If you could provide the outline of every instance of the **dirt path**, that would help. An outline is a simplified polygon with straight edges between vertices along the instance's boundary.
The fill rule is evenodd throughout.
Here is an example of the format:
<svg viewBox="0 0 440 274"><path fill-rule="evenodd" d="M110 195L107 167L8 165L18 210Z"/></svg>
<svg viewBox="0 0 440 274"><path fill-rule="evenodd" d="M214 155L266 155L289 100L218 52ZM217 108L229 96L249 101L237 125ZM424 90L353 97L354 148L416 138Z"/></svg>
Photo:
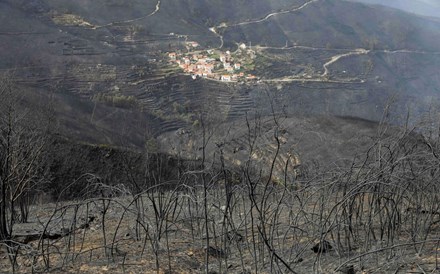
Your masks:
<svg viewBox="0 0 440 274"><path fill-rule="evenodd" d="M337 55L332 57L328 62L323 65L324 71L321 77L325 77L328 75L329 71L328 67L332 64L336 62L342 58L358 55L364 55L369 53L371 51L364 49L356 49L354 51L342 54Z"/></svg>
<svg viewBox="0 0 440 274"><path fill-rule="evenodd" d="M317 82L340 83L365 83L365 80L353 79L345 79L331 80L327 78L330 72L329 67L343 58L347 58L352 56L365 55L372 53L379 53L396 54L400 53L413 54L421 54L440 55L440 52L432 52L413 50L406 49L394 50L370 50L359 48L350 51L346 53L340 54L334 56L327 62L323 65L324 71L320 76L311 78L286 77L282 78L261 80L263 82ZM300 49L317 50L334 51L349 50L347 49L329 49L318 47L301 46L281 47L266 47L256 46L255 48L258 50L275 49L279 50Z"/></svg>
<svg viewBox="0 0 440 274"><path fill-rule="evenodd" d="M261 19L257 19L238 23L227 25L229 24L223 23L217 26L209 28L209 30L213 33L219 38L221 42L219 47L217 48L220 49L223 47L224 43L224 39L222 35L216 30L221 29L226 29L231 27L235 27L245 25L260 23L268 20L272 17L293 12L298 11L305 8L312 3L320 1L321 0L310 0L302 5L291 10L287 10L278 12L274 12L267 15Z"/></svg>
<svg viewBox="0 0 440 274"><path fill-rule="evenodd" d="M423 51L415 50L401 49L399 50L371 50L371 52L379 52L392 54L401 53L419 54L439 55L440 55L440 52L435 52Z"/></svg>
<svg viewBox="0 0 440 274"><path fill-rule="evenodd" d="M440 55L440 52L430 52L405 49L395 50L371 50L360 48L357 49L337 48L330 49L322 47L315 47L295 45L297 46L283 47L279 47L257 46L251 47L257 51L261 51L269 49L284 50L299 49L303 49L317 51L348 51L348 52L335 55L330 58L330 60L323 64L324 73L308 78L293 76L289 76L280 78L268 79L263 79L259 82L313 82L338 83L341 84L366 83L364 79L353 78L339 79L330 79L328 78L330 71L329 67L333 64L344 58L348 58L352 56L367 55L371 53L381 53L396 54L400 53L413 54L423 54ZM217 33L216 28L210 28L210 31L214 33L221 38L221 44L219 50L223 45L223 37ZM207 80L213 80L212 78ZM224 83L226 82L220 81L218 81Z"/></svg>
<svg viewBox="0 0 440 274"><path fill-rule="evenodd" d="M215 27L211 27L213 28L209 28L209 32L210 31L216 35L218 38L219 36L219 38L221 42L219 47L217 48L220 49L223 47L224 43L224 41L223 36L218 33Z"/></svg>
<svg viewBox="0 0 440 274"><path fill-rule="evenodd" d="M127 20L119 21L112 22L101 26L94 26L93 29L98 29L107 27L112 26L118 24L123 24L130 23L144 19L150 17L154 15L158 12L160 11L161 0L158 0L158 1L155 7L155 10L149 14L148 15L132 19Z"/></svg>
<svg viewBox="0 0 440 274"><path fill-rule="evenodd" d="M310 0L302 5L291 10L287 10L278 12L274 12L267 15L261 19L254 20L243 22L238 23L229 25L225 24L222 25L217 27L218 28L224 27L222 28L224 28L241 26L246 25L259 23L264 22L271 18L272 17L284 14L295 12L305 8L312 3L320 1L321 0Z"/></svg>
<svg viewBox="0 0 440 274"><path fill-rule="evenodd" d="M363 83L366 81L362 80L358 81L352 80L333 80L321 78L294 78L284 77L286 78L266 79L260 80L260 82L274 83L281 82L286 82L290 83L295 82L300 82L304 83L307 82L314 82L331 83L346 84Z"/></svg>
<svg viewBox="0 0 440 274"><path fill-rule="evenodd" d="M354 79L344 79L332 80L328 79L328 75L330 71L329 66L335 63L340 60L340 59L358 55L364 55L369 54L370 50L359 48L343 54L338 54L334 56L327 62L323 64L324 71L321 75L310 78L301 78L293 76L294 77L287 77L272 79L260 80L266 82L316 82L339 83L364 83L364 80ZM348 50L346 49L330 49L315 47L304 46L280 47L265 47L257 46L254 48L258 50L275 49L281 50L298 49L304 49L317 51L320 50L333 51Z"/></svg>
<svg viewBox="0 0 440 274"><path fill-rule="evenodd" d="M333 64L344 58L361 55L366 55L372 52L395 53L406 53L429 54L440 54L439 53L409 50L404 49L391 51L389 50L369 50L361 48L355 49L330 49L322 47L298 46L299 45L288 47L286 43L286 47L268 47L256 46L256 50L275 49L285 50L294 49L323 50L328 51L340 51L342 50L350 52L334 55L330 60L323 64L324 72L320 75L309 78L286 77L277 79L272 79L260 80L263 82L317 82L340 83L363 83L366 81L352 78L348 79L329 80L328 77L330 72L329 67ZM217 26L209 28L210 33L211 32L220 39L220 44L217 49L223 48L224 44L224 39L223 35L219 33L218 29L225 29L239 26L262 23L273 17L298 11L307 7L311 4L321 0L310 0L298 7L288 10L270 13L260 19L256 19L232 24L223 23ZM160 7L160 2L159 0L156 9L150 16L159 11Z"/></svg>

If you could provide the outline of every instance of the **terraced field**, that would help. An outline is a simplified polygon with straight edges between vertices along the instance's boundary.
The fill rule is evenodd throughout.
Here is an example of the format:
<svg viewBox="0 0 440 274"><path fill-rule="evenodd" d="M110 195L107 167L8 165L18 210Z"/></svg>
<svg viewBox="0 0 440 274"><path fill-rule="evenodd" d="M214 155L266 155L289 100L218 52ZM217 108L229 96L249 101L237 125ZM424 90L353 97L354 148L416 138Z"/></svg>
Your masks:
<svg viewBox="0 0 440 274"><path fill-rule="evenodd" d="M246 115L257 112L263 116L270 115L274 105L276 111L293 115L302 114L352 116L366 119L379 120L390 96L398 92L398 106L394 110L397 117L410 107L416 115L422 114L428 98L437 98L439 79L437 75L440 54L436 51L437 23L396 13L389 15L398 22L405 20L409 25L398 41L394 26L381 21L364 32L363 23L349 29L359 19L354 16L337 18L338 13L371 16L372 9L358 4L327 1L290 1L280 0L268 2L259 1L259 5L242 7L242 2L233 2L233 12L226 11L230 4L222 4L213 11L211 1L84 1L82 6L74 2L45 0L15 1L8 0L0 3L1 20L0 43L0 71L10 73L21 86L50 96L54 95L62 102L58 108L58 114L70 135L69 127L80 129L88 128L101 133L87 139L96 142L120 143L118 124L136 126L136 144L142 144L143 132L156 137L182 128L189 130L199 123L200 113L208 114L218 122L226 124L243 121ZM186 49L184 41L198 41L203 49L219 47L220 38L225 41L224 47L236 48L237 43L245 42L259 52L253 73L262 78L261 82L240 85L199 79L193 80L167 63L166 52ZM416 34L408 30L417 28L421 23L432 28L432 33L425 29ZM80 114L75 111L63 118L63 112L74 108L85 110ZM382 36L376 42L373 38L382 33L393 33L394 37ZM13 24L6 15L21 19ZM418 37L419 44L414 44L412 34ZM129 117L138 117L133 121L125 121ZM382 15L381 11L374 10L375 14ZM309 18L315 18L312 25Z"/></svg>

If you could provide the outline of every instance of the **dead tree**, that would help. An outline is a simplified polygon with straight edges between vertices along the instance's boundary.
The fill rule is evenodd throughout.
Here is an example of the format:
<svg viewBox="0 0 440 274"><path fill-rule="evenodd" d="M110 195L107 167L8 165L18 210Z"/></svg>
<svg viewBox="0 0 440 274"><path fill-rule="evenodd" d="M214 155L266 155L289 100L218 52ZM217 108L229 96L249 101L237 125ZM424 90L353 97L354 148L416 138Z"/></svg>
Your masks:
<svg viewBox="0 0 440 274"><path fill-rule="evenodd" d="M24 102L27 99L25 93L15 87L10 77L4 77L0 82L0 98L2 98L0 105L0 198L0 240L10 240L14 223L19 222L26 222L28 217L28 208L35 189L44 179L43 173L44 165L41 161L43 153L47 147L49 139L47 133L42 127L40 121L45 118L36 113L29 113Z"/></svg>

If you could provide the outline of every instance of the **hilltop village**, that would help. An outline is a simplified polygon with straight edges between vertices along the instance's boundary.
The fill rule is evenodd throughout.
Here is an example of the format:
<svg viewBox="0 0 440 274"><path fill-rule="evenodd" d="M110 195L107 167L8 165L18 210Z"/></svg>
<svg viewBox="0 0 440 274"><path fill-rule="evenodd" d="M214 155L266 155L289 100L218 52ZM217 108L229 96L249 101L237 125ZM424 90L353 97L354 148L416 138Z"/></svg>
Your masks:
<svg viewBox="0 0 440 274"><path fill-rule="evenodd" d="M171 52L168 53L168 57L171 63L176 65L182 69L187 74L191 75L193 79L202 78L226 82L233 82L254 81L259 79L248 71L254 70L254 61L256 57L256 53L252 49L248 49L245 44L241 44L237 50L232 53L229 51L224 52L216 49L202 50L198 50L199 46L198 42L186 42L186 52L181 51Z"/></svg>

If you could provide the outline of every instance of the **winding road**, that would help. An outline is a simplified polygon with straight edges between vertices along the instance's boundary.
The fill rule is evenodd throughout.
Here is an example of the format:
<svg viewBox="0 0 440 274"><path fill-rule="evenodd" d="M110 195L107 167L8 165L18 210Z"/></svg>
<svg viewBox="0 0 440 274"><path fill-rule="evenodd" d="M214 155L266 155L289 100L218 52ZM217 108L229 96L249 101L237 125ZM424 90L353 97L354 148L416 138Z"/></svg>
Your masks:
<svg viewBox="0 0 440 274"><path fill-rule="evenodd" d="M108 27L115 25L122 24L130 23L144 19L154 15L158 12L160 11L161 0L158 0L158 1L155 7L155 10L149 14L144 16L132 19L127 20L119 21L112 22L101 26L95 26L91 29L98 29Z"/></svg>
<svg viewBox="0 0 440 274"><path fill-rule="evenodd" d="M360 55L366 55L372 52L380 52L392 54L397 53L437 54L440 54L435 52L428 52L404 49L396 50L369 50L361 48L355 49L331 49L320 47L301 46L295 45L297 46L285 47L269 47L255 46L254 48L258 50L273 49L284 49L282 50L295 49L322 50L331 51L339 51L344 50L348 52L333 56L330 60L323 64L324 71L321 75L317 75L312 78L307 78L289 77L274 79L265 79L260 81L265 82L319 82L342 83L352 83L356 82L364 84L365 80L353 79L329 79L328 77L330 72L329 67L333 64L344 58ZM231 24L224 23L210 28L208 30L220 39L220 44L218 48L219 49L223 48L224 44L224 36L218 31L221 29L225 30L229 28L266 22L273 17L299 11L320 0L309 0L303 4L290 10L284 10L276 12L272 12L259 19L252 19L247 21ZM118 24L130 23L144 19L154 15L160 11L161 4L161 0L158 0L154 11L147 15L140 17L128 20L113 22L105 25L92 27L95 29L107 27ZM186 35L185 39L189 39Z"/></svg>
<svg viewBox="0 0 440 274"><path fill-rule="evenodd" d="M330 58L330 60L323 64L324 72L320 75L313 78L286 77L283 78L267 79L261 81L266 82L319 82L342 83L355 83L354 79L344 79L332 80L328 79L329 71L330 73L329 66L335 63L340 60L340 59L358 55L367 55L372 51L362 48L351 50L349 52L335 55ZM286 47L269 47L255 46L255 49L260 50L274 49L281 50L300 49L304 49L318 51L323 51L321 50L329 51L333 51L350 50L348 49L329 49L321 47L300 46L296 46ZM364 80L359 80L358 83L364 83Z"/></svg>
<svg viewBox="0 0 440 274"><path fill-rule="evenodd" d="M349 52L336 55L330 58L330 60L323 64L324 72L320 75L313 78L288 77L271 79L265 79L260 81L265 82L318 82L341 83L365 83L365 80L345 79L336 79L331 80L327 78L330 72L329 67L343 58L347 58L352 56L363 55L367 55L371 53L376 53L397 54L401 53L408 54L419 54L440 55L440 52L431 52L425 51L404 49L394 50L371 50L360 48L352 50L348 49L329 49L321 47L300 46L282 47L269 47L255 46L254 48L258 50L276 49L277 50L303 49L312 50L339 51L344 50Z"/></svg>
<svg viewBox="0 0 440 274"><path fill-rule="evenodd" d="M325 77L328 75L329 71L328 67L332 64L343 58L355 55L364 55L369 53L371 51L364 49L356 49L356 50L346 53L337 55L332 57L328 62L323 65L324 71L321 77Z"/></svg>
<svg viewBox="0 0 440 274"><path fill-rule="evenodd" d="M401 53L422 54L437 55L440 55L440 52L435 52L423 51L415 50L401 49L399 50L370 50L373 52L380 52L392 54Z"/></svg>
<svg viewBox="0 0 440 274"><path fill-rule="evenodd" d="M221 43L219 47L217 48L220 49L223 47L224 43L224 41L223 36L218 33L215 27L210 28L208 29L215 34L221 41Z"/></svg>
<svg viewBox="0 0 440 274"><path fill-rule="evenodd" d="M261 19L248 21L243 22L229 25L228 24L224 24L216 27L217 28L225 28L241 26L246 25L259 23L264 22L271 18L272 17L284 14L295 12L305 8L312 3L320 1L321 0L310 0L302 5L291 10L287 10L278 12L274 12L267 15Z"/></svg>
<svg viewBox="0 0 440 274"><path fill-rule="evenodd" d="M274 12L267 15L261 19L256 19L248 21L232 24L229 25L225 23L220 24L220 25L209 28L209 31L215 34L221 41L220 45L218 49L222 48L224 44L224 39L222 35L218 32L218 29L225 29L233 27L242 26L244 25L255 24L267 21L268 20L272 17L284 14L295 12L301 10L305 8L309 5L315 2L322 1L320 0L310 0L302 5L293 9L284 11Z"/></svg>

